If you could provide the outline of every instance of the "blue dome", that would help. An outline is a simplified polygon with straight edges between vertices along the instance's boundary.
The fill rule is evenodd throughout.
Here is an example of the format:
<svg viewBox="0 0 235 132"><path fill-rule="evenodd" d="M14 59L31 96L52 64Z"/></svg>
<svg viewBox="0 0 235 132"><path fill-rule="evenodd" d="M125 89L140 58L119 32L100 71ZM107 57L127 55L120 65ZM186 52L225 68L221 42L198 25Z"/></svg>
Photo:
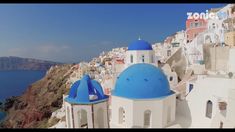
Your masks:
<svg viewBox="0 0 235 132"><path fill-rule="evenodd" d="M75 82L71 87L69 92L69 96L64 100L66 101L73 104L87 104L96 103L102 101L107 100L108 96L106 95L104 95L103 90L101 86L97 81L93 80L92 81L88 75L84 75L82 79ZM96 97L96 98L91 99L91 96Z"/></svg>
<svg viewBox="0 0 235 132"><path fill-rule="evenodd" d="M157 98L167 96L172 94L173 92L170 90L169 83L166 76L165 75L162 71L162 70L150 64L146 64L142 63L140 64L135 64L129 67L121 73L116 82L115 88L113 91L113 95L127 98L136 99L146 99Z"/></svg>
<svg viewBox="0 0 235 132"><path fill-rule="evenodd" d="M138 40L136 41L135 41L129 44L128 49L129 50L153 50L151 44L146 41L142 40Z"/></svg>

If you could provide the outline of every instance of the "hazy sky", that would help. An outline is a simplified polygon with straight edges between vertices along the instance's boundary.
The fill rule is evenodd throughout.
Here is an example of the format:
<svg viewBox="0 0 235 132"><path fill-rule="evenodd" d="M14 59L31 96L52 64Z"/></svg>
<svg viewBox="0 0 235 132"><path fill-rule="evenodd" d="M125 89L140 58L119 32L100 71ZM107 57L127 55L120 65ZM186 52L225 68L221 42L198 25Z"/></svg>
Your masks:
<svg viewBox="0 0 235 132"><path fill-rule="evenodd" d="M109 50L115 47L127 46L131 42L135 40L139 37L152 43L161 41L166 37L176 32L177 31L185 29L185 21L187 17L187 12L205 12L207 9L221 7L226 4L17 4L0 4L0 56L15 56L33 58L64 62L77 62L81 60L85 60L87 61L96 56L104 50Z"/></svg>

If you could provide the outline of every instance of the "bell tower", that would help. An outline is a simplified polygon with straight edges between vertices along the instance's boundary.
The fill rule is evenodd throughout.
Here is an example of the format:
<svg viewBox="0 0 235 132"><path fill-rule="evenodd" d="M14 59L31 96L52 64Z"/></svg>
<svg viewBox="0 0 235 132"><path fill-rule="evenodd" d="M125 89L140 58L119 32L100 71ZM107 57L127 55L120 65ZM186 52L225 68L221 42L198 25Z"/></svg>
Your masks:
<svg viewBox="0 0 235 132"><path fill-rule="evenodd" d="M65 100L66 121L66 124L67 128L108 128L109 126L108 111L108 96L104 95L101 85L96 81L95 80L91 80L89 76L88 75L84 75L82 79L76 82L72 85L68 96Z"/></svg>

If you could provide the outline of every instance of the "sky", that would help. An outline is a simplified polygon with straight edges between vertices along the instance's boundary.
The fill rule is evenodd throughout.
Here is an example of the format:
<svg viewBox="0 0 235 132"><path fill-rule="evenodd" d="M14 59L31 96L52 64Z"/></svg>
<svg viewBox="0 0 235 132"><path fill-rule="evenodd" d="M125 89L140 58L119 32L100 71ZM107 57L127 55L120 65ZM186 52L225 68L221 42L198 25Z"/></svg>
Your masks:
<svg viewBox="0 0 235 132"><path fill-rule="evenodd" d="M178 31L185 29L185 22L187 18L187 12L206 12L206 10L225 6L225 4L0 4L0 56L15 56L47 60L59 62L72 63L82 61L88 61L97 56L103 51L107 51L117 47L127 47L129 43L136 40L140 37L145 40L151 43L159 42L163 41L166 37L173 34Z"/></svg>

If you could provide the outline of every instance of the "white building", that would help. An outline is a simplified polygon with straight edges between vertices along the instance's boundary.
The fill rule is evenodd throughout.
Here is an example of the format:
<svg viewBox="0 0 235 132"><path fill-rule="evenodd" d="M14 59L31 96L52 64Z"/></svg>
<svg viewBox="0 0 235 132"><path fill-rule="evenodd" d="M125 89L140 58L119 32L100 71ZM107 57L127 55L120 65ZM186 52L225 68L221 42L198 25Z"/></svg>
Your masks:
<svg viewBox="0 0 235 132"><path fill-rule="evenodd" d="M201 127L210 128L217 128L230 127L235 128L235 117L234 119L235 111L235 87L234 89L235 83L235 79L229 77L225 75L210 75L204 76L204 75L198 78L194 83L189 84L188 89L188 93L185 100L177 102L177 106L176 110L178 115L186 122L190 122L188 126L181 126L184 127L192 127L203 128Z"/></svg>
<svg viewBox="0 0 235 132"><path fill-rule="evenodd" d="M181 127L186 128L203 128L201 127L210 128L234 128L235 126L235 87L235 77L232 75L235 73L234 66L233 67L235 61L234 57L235 51L234 49L230 49L229 60L229 68L226 74L207 72L209 74L203 75L198 75L196 80L190 80L187 82L186 95L185 100L177 100L176 115L176 124L178 123Z"/></svg>
<svg viewBox="0 0 235 132"><path fill-rule="evenodd" d="M122 72L117 80L115 88L112 94L111 107L111 116L110 127L115 128L158 128L165 127L171 123L175 120L175 114L176 98L175 94L171 90L167 78L163 72L157 67L150 64L145 64L135 64L129 67Z"/></svg>

